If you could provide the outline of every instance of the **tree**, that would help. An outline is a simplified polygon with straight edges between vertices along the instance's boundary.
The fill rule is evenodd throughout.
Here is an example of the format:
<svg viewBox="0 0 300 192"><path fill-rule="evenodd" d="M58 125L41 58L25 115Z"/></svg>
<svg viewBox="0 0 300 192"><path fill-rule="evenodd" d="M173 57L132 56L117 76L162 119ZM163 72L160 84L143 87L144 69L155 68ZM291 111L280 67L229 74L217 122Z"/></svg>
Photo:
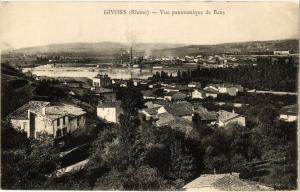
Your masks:
<svg viewBox="0 0 300 192"><path fill-rule="evenodd" d="M41 140L32 140L29 146L20 146L19 148L6 150L2 152L2 187L6 189L42 189L47 188L47 184L50 178L55 178L55 172L59 165L59 159L58 152L53 146L53 142L52 138L47 135L43 135Z"/></svg>
<svg viewBox="0 0 300 192"><path fill-rule="evenodd" d="M1 150L4 151L15 149L24 149L30 145L30 141L27 137L26 131L25 133L24 130L18 129L13 128L11 124L8 122L2 122L1 128L2 126L1 135Z"/></svg>
<svg viewBox="0 0 300 192"><path fill-rule="evenodd" d="M99 190L157 190L170 189L166 180L160 176L160 175L157 169L149 167L150 166L143 166L136 168L130 167L124 171L120 171L114 170L105 176L98 179L95 185L94 189Z"/></svg>

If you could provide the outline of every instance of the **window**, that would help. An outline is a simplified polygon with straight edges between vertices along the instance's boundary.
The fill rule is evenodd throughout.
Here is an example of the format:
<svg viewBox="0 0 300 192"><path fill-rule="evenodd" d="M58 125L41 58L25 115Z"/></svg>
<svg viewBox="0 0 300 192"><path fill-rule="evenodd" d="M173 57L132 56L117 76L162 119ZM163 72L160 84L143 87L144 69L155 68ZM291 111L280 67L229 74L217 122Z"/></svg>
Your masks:
<svg viewBox="0 0 300 192"><path fill-rule="evenodd" d="M66 121L65 123L66 118L65 120L66 117L64 115L63 120L63 125L65 125Z"/></svg>
<svg viewBox="0 0 300 192"><path fill-rule="evenodd" d="M61 130L59 128L56 132L56 137L60 137L61 135Z"/></svg>
<svg viewBox="0 0 300 192"><path fill-rule="evenodd" d="M60 119L57 119L57 126L60 126Z"/></svg>
<svg viewBox="0 0 300 192"><path fill-rule="evenodd" d="M25 129L26 131L27 127L27 122L23 122L23 129Z"/></svg>
<svg viewBox="0 0 300 192"><path fill-rule="evenodd" d="M66 127L62 129L62 135L66 135L67 133L67 128Z"/></svg>
<svg viewBox="0 0 300 192"><path fill-rule="evenodd" d="M79 127L80 117L79 115L77 118L77 127Z"/></svg>

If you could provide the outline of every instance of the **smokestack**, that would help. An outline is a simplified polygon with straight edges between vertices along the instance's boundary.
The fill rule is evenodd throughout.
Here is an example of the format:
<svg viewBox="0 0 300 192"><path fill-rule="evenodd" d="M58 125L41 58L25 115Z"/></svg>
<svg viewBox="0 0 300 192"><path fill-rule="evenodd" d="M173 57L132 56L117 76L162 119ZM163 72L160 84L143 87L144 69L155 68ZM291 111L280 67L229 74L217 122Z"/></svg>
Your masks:
<svg viewBox="0 0 300 192"><path fill-rule="evenodd" d="M121 52L121 60L120 61L122 65L123 63L123 52Z"/></svg>
<svg viewBox="0 0 300 192"><path fill-rule="evenodd" d="M130 64L133 64L133 60L132 47L130 49Z"/></svg>

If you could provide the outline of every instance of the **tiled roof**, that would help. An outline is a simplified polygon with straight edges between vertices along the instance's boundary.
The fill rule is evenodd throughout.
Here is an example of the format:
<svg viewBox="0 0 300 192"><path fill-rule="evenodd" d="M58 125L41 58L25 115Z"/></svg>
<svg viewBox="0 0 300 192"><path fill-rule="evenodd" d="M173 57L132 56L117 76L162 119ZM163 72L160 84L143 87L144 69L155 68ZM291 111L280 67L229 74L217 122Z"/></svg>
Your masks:
<svg viewBox="0 0 300 192"><path fill-rule="evenodd" d="M46 107L46 112L45 116L50 119L56 119L64 116L75 117L85 114L86 112L81 108L66 104L60 104L62 105L58 105Z"/></svg>
<svg viewBox="0 0 300 192"><path fill-rule="evenodd" d="M144 105L148 107L146 108L153 108L163 106L160 104L158 104L151 101L147 101L149 102L145 102Z"/></svg>
<svg viewBox="0 0 300 192"><path fill-rule="evenodd" d="M183 118L177 117L175 117L175 121L172 121L168 124L171 128L179 130L187 134L191 133L192 129L193 129L192 122Z"/></svg>
<svg viewBox="0 0 300 192"><path fill-rule="evenodd" d="M199 190L204 189L208 190L208 189L216 191L252 191L269 190L273 190L273 188L264 185L260 183L242 179L240 179L237 173L229 174L205 174L184 186L183 189L190 190Z"/></svg>
<svg viewBox="0 0 300 192"><path fill-rule="evenodd" d="M181 116L192 115L193 113L193 109L192 104L186 101L182 101L184 102L178 102L166 104L165 107L166 111L167 111L175 116Z"/></svg>
<svg viewBox="0 0 300 192"><path fill-rule="evenodd" d="M177 98L178 100L186 98L186 94L179 92L171 91L164 96L170 96L174 99L176 100Z"/></svg>
<svg viewBox="0 0 300 192"><path fill-rule="evenodd" d="M218 120L222 122L227 122L227 121L236 117L240 116L239 114L235 113L228 112L228 111L221 110L217 112L218 116Z"/></svg>
<svg viewBox="0 0 300 192"><path fill-rule="evenodd" d="M296 103L295 105L291 105L283 107L280 111L281 114L290 115L297 115L298 113L298 106Z"/></svg>
<svg viewBox="0 0 300 192"><path fill-rule="evenodd" d="M187 95L183 93L179 92L178 92L171 97L174 99L181 99L186 98Z"/></svg>
<svg viewBox="0 0 300 192"><path fill-rule="evenodd" d="M214 174L216 175L208 174L204 174L202 175L196 179L187 184L182 188L185 189L199 189L207 187L211 187L211 184L215 182L217 180L223 177L228 174Z"/></svg>
<svg viewBox="0 0 300 192"><path fill-rule="evenodd" d="M33 112L38 114L42 113L42 108L50 104L50 102L40 101L30 101L24 105L16 110L8 116L8 118L13 119L28 119L28 110L32 111Z"/></svg>
<svg viewBox="0 0 300 192"><path fill-rule="evenodd" d="M144 108L143 110L147 113L151 115L156 115L158 111L158 109L161 107L156 107L154 108Z"/></svg>
<svg viewBox="0 0 300 192"><path fill-rule="evenodd" d="M156 100L151 102L154 104L158 104L156 105L164 106L170 103L170 101L162 100Z"/></svg>
<svg viewBox="0 0 300 192"><path fill-rule="evenodd" d="M189 89L188 85L176 85L176 88L181 91L188 90L189 90Z"/></svg>
<svg viewBox="0 0 300 192"><path fill-rule="evenodd" d="M201 118L201 120L216 120L217 118L217 113L212 111L207 111L207 109L201 106L198 106L198 108L194 110L194 113L197 113Z"/></svg>
<svg viewBox="0 0 300 192"><path fill-rule="evenodd" d="M171 96L171 97L175 95L175 94L179 92L175 91L171 91L167 93L166 92L165 96Z"/></svg>
<svg viewBox="0 0 300 192"><path fill-rule="evenodd" d="M100 102L98 103L98 107L120 107L121 106L121 102L119 101L115 101L111 102L108 101L104 102Z"/></svg>
<svg viewBox="0 0 300 192"><path fill-rule="evenodd" d="M205 92L208 93L213 93L217 94L219 92L214 89L209 87L205 89Z"/></svg>
<svg viewBox="0 0 300 192"><path fill-rule="evenodd" d="M231 175L227 175L217 180L213 183L212 182L212 186L220 190L231 191L253 191L268 190L272 190L272 188L265 186L256 182L246 181L248 180L243 180L236 176Z"/></svg>
<svg viewBox="0 0 300 192"><path fill-rule="evenodd" d="M157 115L158 120L156 122L157 125L160 126L168 125L170 122L175 120L175 118L172 114L168 113L162 113Z"/></svg>
<svg viewBox="0 0 300 192"><path fill-rule="evenodd" d="M37 115L43 116L48 119L53 120L63 116L67 115L71 117L82 115L86 113L83 109L71 105L60 103L53 103L41 101L31 101L21 107L8 116L8 118L13 119L28 119L28 110L29 110ZM45 113L44 115L42 111L44 107L45 109Z"/></svg>
<svg viewBox="0 0 300 192"><path fill-rule="evenodd" d="M147 91L142 91L143 96L150 97L154 97L155 95L153 91L151 90L145 90Z"/></svg>

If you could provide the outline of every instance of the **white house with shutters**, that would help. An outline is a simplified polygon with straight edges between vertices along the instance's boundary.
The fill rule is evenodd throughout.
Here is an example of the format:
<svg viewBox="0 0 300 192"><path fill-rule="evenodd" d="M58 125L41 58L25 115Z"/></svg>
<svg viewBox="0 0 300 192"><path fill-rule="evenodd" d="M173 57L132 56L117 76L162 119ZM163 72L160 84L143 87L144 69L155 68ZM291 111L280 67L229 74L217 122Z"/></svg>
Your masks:
<svg viewBox="0 0 300 192"><path fill-rule="evenodd" d="M78 107L72 105L61 103L53 103L41 101L31 101L19 108L8 116L8 118L12 125L12 127L24 130L29 138L38 138L41 133L47 133L55 138L60 138L64 136L68 133L70 133L80 128L84 128L86 119L86 112L82 109Z"/></svg>

